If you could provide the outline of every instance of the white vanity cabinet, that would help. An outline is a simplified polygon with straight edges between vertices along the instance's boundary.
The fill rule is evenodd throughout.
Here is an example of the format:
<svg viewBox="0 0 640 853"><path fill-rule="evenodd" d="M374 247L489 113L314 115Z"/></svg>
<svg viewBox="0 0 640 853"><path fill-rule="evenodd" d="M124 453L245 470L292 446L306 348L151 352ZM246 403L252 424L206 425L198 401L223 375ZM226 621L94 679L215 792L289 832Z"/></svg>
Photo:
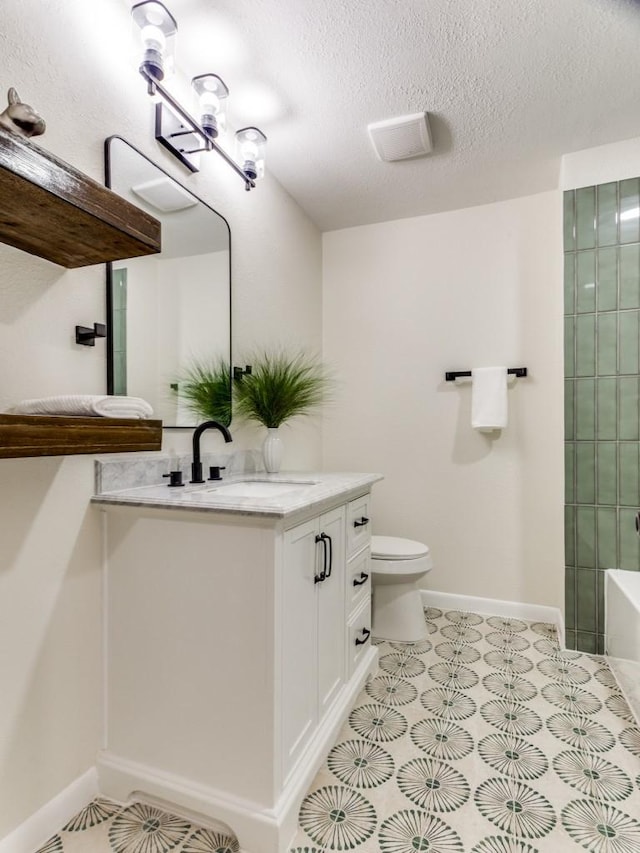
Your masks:
<svg viewBox="0 0 640 853"><path fill-rule="evenodd" d="M247 853L284 853L296 827L299 804L344 721L352 702L377 664L377 651L368 640L371 583L352 585L368 568L368 538L353 526L353 503L363 498L352 491L321 503L321 512L299 510L282 517L256 513L175 509L104 501L106 666L105 747L98 760L101 793L123 800L136 793L227 823Z"/></svg>

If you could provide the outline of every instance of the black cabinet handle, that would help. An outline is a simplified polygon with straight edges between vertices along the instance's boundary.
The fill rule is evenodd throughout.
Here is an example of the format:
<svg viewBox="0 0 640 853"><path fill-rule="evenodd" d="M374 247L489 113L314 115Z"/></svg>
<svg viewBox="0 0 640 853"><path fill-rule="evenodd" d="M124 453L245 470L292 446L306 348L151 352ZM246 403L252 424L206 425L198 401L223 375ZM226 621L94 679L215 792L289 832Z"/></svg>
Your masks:
<svg viewBox="0 0 640 853"><path fill-rule="evenodd" d="M322 571L318 574L314 576L314 583L322 582L326 579L327 559L327 547L326 542L322 535L316 535L315 540L316 544L321 542L323 546L323 567Z"/></svg>
<svg viewBox="0 0 640 853"><path fill-rule="evenodd" d="M320 575L314 576L314 583L322 582L330 577L332 573L333 552L332 551L332 538L323 532L315 537L315 542L317 543L321 542L323 545L323 569Z"/></svg>
<svg viewBox="0 0 640 853"><path fill-rule="evenodd" d="M367 573L361 572L360 577L359 579L354 578L353 581L353 585L355 586L359 586L364 584L368 580L369 576Z"/></svg>
<svg viewBox="0 0 640 853"><path fill-rule="evenodd" d="M354 520L353 525L355 527L360 527L365 526L369 523L370 519L366 517L363 516L359 519Z"/></svg>
<svg viewBox="0 0 640 853"><path fill-rule="evenodd" d="M332 572L333 556L332 543L332 539L329 535L322 533L323 540L328 543L328 569L326 573L326 578L331 577Z"/></svg>
<svg viewBox="0 0 640 853"><path fill-rule="evenodd" d="M371 633L369 629L363 627L362 632L362 639L356 637L355 642L355 646L363 645L369 640Z"/></svg>

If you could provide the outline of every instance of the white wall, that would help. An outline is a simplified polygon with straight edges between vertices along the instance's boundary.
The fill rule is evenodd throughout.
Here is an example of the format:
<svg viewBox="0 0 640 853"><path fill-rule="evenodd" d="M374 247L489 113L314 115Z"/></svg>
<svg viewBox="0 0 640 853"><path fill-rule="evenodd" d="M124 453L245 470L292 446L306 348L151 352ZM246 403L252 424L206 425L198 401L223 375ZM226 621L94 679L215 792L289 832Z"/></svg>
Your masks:
<svg viewBox="0 0 640 853"><path fill-rule="evenodd" d="M640 173L640 137L567 154L562 157L560 183L561 189L567 190L639 177Z"/></svg>
<svg viewBox="0 0 640 853"><path fill-rule="evenodd" d="M324 427L324 463L326 468L382 471L386 479L374 488L374 532L413 538L430 544L436 567L427 582L435 590L563 607L563 419L561 194L551 193L452 212L332 232L324 235L324 345L326 358L335 364L342 382L340 402L326 415ZM529 367L530 377L516 382L509 391L509 427L495 440L470 429L471 384L445 383L444 371L502 364Z"/></svg>
<svg viewBox="0 0 640 853"><path fill-rule="evenodd" d="M101 182L103 173L103 139L114 133L122 135L190 186L229 220L232 232L235 347L288 340L321 349L321 242L316 229L274 179L267 177L251 194L225 165L209 158L200 175L190 178L153 141L151 110L143 82L127 56L131 29L127 3L122 0L3 0L0 39L4 87L15 85L23 99L38 109L47 120L47 133L38 143ZM91 457L69 457L65 459L0 460L0 801L0 839L94 763L100 740L100 541L97 513L88 506L94 477ZM70 271L5 250L0 281L0 409L23 397L67 392L102 393L105 389L104 341L91 349L73 344L73 326L104 320L104 267ZM319 431L313 424L290 432L287 464L303 468L315 467L320 459ZM240 430L234 434L240 445L255 444L260 431ZM166 447L185 446L189 434L170 433ZM221 436L207 436L207 445L222 448Z"/></svg>

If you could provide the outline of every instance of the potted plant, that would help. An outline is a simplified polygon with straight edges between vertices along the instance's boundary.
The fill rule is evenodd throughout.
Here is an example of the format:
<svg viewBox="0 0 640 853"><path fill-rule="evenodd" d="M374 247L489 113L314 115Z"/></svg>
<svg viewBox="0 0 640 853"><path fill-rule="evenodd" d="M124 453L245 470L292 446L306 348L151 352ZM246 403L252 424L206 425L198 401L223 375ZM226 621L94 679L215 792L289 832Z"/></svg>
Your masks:
<svg viewBox="0 0 640 853"><path fill-rule="evenodd" d="M232 413L232 406L230 366L223 358L208 360L196 359L184 369L176 384L175 390L191 411L201 420L214 420L226 426L230 425Z"/></svg>
<svg viewBox="0 0 640 853"><path fill-rule="evenodd" d="M318 358L300 351L292 354L281 351L270 352L263 351L252 356L252 373L243 375L234 381L235 412L242 417L257 421L268 429L263 448L264 465L268 473L275 473L279 471L282 458L283 446L278 427L292 418L310 414L328 399L331 383L325 367Z"/></svg>

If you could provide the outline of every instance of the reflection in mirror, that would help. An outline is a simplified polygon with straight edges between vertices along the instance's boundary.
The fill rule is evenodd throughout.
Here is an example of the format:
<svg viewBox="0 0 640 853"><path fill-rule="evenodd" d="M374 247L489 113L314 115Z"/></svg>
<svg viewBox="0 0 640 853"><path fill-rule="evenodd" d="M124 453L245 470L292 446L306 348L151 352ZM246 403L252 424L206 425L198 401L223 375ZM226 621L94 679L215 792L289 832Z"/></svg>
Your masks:
<svg viewBox="0 0 640 853"><path fill-rule="evenodd" d="M122 138L113 136L107 140L105 147L107 186L159 219L162 224L162 251L158 255L122 261L107 265L107 291L109 322L108 355L108 393L143 397L149 402L165 427L192 427L205 418L191 408L188 381L195 368L228 369L231 359L231 315L230 230L225 219ZM231 417L220 417L227 425Z"/></svg>

